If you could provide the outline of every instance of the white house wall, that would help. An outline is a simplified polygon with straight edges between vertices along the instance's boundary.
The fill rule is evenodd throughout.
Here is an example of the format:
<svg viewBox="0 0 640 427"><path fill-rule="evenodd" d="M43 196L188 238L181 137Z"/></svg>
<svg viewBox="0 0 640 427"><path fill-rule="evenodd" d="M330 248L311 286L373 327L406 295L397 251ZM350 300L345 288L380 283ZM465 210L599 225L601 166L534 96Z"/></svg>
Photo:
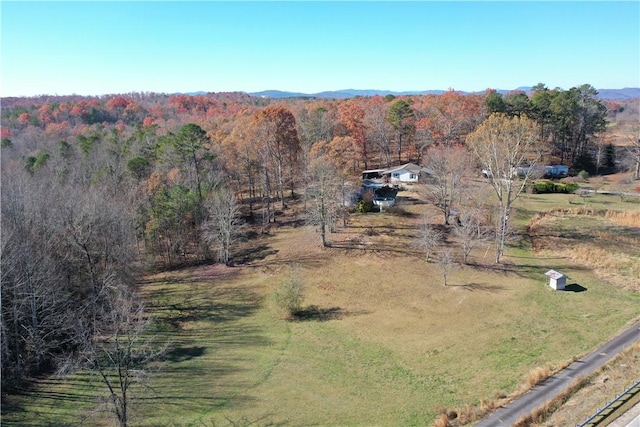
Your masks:
<svg viewBox="0 0 640 427"><path fill-rule="evenodd" d="M393 182L418 182L418 174L411 172L403 170L400 170L395 172L391 174L390 181ZM400 175L397 177L392 176L396 173ZM414 178L411 178L411 175L414 175Z"/></svg>

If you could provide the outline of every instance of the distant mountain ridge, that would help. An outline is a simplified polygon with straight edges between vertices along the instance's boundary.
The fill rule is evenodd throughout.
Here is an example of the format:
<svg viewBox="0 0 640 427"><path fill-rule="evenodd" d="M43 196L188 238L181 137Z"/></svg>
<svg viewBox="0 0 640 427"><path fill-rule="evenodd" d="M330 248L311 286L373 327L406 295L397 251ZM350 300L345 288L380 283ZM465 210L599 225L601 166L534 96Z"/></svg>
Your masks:
<svg viewBox="0 0 640 427"><path fill-rule="evenodd" d="M252 92L248 95L275 99L290 98L298 97L303 98L342 99L352 98L358 96L381 96L392 95L396 96L409 95L443 94L444 90L409 91L398 92L394 91L369 89L370 90L345 89L334 91L326 91L314 93L309 93L291 92L275 90L268 90L257 92ZM640 98L640 88L623 88L621 89L598 89L598 98L609 100L624 100ZM519 87L513 90L508 90L498 89L497 92L505 94L515 91L531 92L531 87ZM484 91L476 92L470 92L460 91L464 94L475 94L484 93Z"/></svg>

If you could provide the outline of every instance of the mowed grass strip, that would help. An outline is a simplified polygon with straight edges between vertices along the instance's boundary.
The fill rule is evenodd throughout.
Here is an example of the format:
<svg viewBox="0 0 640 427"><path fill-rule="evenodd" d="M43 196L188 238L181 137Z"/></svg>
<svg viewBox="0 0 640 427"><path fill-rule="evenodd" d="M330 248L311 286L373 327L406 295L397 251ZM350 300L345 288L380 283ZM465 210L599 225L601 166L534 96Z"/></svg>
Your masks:
<svg viewBox="0 0 640 427"><path fill-rule="evenodd" d="M596 276L592 269L559 255L538 259L526 241L509 249L504 264L494 267L490 248L480 247L471 254L472 266L465 266L450 276L447 288L436 266L410 247L410 238L417 232L421 214L432 207L422 204L406 204L402 215L384 212L353 216L350 225L329 236L334 248L322 249L311 227L281 228L257 242L265 250L248 265L239 267L205 266L146 277L142 287L154 325L153 333L160 344L168 344L167 357L149 377L149 389L137 389L132 402L134 413L132 425L152 426L227 425L348 425L359 426L430 425L441 407L457 407L514 390L535 366L562 364L575 355L582 355L619 331L631 319L638 315L639 294L612 286ZM297 321L286 321L274 316L267 305L268 294L295 269L305 284L305 303L309 315ZM551 268L567 273L585 292L555 292L546 285L544 272ZM22 401L23 414L35 413L42 400ZM66 424L70 414L51 414L50 423ZM523 219L538 208L525 201ZM345 243L359 242L354 250ZM535 203L550 206L548 202L535 199ZM430 211L437 222L438 212Z"/></svg>

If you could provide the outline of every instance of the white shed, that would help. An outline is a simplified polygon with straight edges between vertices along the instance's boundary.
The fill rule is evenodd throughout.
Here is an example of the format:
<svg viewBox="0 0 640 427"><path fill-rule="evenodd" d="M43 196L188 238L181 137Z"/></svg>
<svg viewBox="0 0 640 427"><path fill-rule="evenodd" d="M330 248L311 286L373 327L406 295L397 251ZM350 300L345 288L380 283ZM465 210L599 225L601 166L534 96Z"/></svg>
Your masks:
<svg viewBox="0 0 640 427"><path fill-rule="evenodd" d="M544 274L549 278L548 283L551 288L555 290L564 290L566 285L567 276L557 271L553 270L549 270Z"/></svg>

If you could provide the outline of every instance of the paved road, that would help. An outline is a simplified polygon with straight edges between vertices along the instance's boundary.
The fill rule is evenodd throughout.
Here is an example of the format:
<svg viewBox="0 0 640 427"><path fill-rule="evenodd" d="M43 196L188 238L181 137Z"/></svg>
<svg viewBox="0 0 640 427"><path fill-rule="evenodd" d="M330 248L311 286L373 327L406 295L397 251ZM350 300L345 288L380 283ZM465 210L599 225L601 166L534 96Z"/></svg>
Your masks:
<svg viewBox="0 0 640 427"><path fill-rule="evenodd" d="M640 403L638 403L626 413L621 416L608 425L608 427L640 427Z"/></svg>
<svg viewBox="0 0 640 427"><path fill-rule="evenodd" d="M632 326L585 357L573 363L563 370L543 383L537 386L527 393L509 404L499 409L491 415L475 425L477 427L511 426L522 416L530 413L558 395L578 376L587 376L609 361L623 349L631 345L636 341L640 340L640 322L636 322Z"/></svg>

